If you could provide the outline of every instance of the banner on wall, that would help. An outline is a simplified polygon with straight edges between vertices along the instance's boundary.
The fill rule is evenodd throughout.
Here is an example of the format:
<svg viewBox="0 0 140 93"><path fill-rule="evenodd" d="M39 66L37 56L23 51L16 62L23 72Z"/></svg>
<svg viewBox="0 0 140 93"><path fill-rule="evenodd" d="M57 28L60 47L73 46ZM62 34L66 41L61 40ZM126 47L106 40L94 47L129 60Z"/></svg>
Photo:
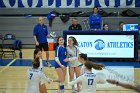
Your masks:
<svg viewBox="0 0 140 93"><path fill-rule="evenodd" d="M67 41L70 36L71 36L75 37L78 42L78 46L81 53L83 53L87 54L88 57L101 58L134 58L134 35L67 35ZM68 44L68 41L67 42Z"/></svg>
<svg viewBox="0 0 140 93"><path fill-rule="evenodd" d="M140 0L0 0L0 8L91 8L95 6L97 7L106 8L113 8L117 7L122 8L131 8L140 7Z"/></svg>

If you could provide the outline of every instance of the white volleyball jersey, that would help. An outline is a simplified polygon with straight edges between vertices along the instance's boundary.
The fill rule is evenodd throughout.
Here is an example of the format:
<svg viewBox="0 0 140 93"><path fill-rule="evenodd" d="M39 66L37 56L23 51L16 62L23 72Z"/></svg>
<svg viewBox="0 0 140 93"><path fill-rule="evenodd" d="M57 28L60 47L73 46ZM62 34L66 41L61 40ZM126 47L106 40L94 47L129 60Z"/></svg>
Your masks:
<svg viewBox="0 0 140 93"><path fill-rule="evenodd" d="M81 67L80 75L81 73L81 75L85 73L86 71L85 70L85 66L84 63ZM92 67L92 73L94 70L95 75L96 73L96 72Z"/></svg>
<svg viewBox="0 0 140 93"><path fill-rule="evenodd" d="M100 78L95 74L91 72L87 72L82 75L78 77L78 78L73 81L72 81L69 83L71 86L79 82L82 82L82 88L80 92L81 93L96 93L96 85L99 81L100 83L100 79L102 82L101 78Z"/></svg>
<svg viewBox="0 0 140 93"><path fill-rule="evenodd" d="M72 67L76 67L80 65L82 64L78 61L78 57L80 52L78 46L75 46L71 48L68 46L66 47L67 51L67 56L69 59L69 66Z"/></svg>
<svg viewBox="0 0 140 93"><path fill-rule="evenodd" d="M85 65L83 64L81 68L81 72L80 73L81 75L85 73Z"/></svg>
<svg viewBox="0 0 140 93"><path fill-rule="evenodd" d="M38 69L29 69L27 72L27 78L28 76L27 81L28 86L27 84L28 87L27 88L27 93L39 93L39 84L42 78L44 80L50 81L50 80L43 72Z"/></svg>

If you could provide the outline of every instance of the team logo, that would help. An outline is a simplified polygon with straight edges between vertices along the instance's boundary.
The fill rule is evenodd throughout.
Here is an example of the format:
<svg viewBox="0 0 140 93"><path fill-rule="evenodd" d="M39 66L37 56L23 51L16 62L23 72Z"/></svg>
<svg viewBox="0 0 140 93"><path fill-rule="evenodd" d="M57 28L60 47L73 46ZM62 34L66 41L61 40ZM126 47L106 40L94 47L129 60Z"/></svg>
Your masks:
<svg viewBox="0 0 140 93"><path fill-rule="evenodd" d="M96 50L103 50L101 49L105 48L105 44L103 40L99 39L98 38L95 42L94 41L95 45Z"/></svg>

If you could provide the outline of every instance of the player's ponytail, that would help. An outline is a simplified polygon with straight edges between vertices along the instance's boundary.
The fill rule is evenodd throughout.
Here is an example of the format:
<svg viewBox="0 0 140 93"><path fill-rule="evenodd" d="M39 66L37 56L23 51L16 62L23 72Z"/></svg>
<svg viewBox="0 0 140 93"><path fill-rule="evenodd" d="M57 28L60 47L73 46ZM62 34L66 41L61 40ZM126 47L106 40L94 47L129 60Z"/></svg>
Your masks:
<svg viewBox="0 0 140 93"><path fill-rule="evenodd" d="M93 63L92 66L94 69L98 70L102 70L104 67L104 65L102 64Z"/></svg>
<svg viewBox="0 0 140 93"><path fill-rule="evenodd" d="M35 58L32 62L33 68L38 68L40 65L40 58L39 57Z"/></svg>
<svg viewBox="0 0 140 93"><path fill-rule="evenodd" d="M90 61L86 61L85 64L86 68L90 70L93 68L96 70L102 70L104 66L103 64L97 64Z"/></svg>
<svg viewBox="0 0 140 93"><path fill-rule="evenodd" d="M40 51L42 51L38 48L34 50L34 59L35 59L38 52Z"/></svg>
<svg viewBox="0 0 140 93"><path fill-rule="evenodd" d="M41 51L38 47L37 49L34 50L34 58L32 62L33 68L38 68L40 65L40 58L35 56L37 55L37 53Z"/></svg>
<svg viewBox="0 0 140 93"><path fill-rule="evenodd" d="M78 55L80 56L79 57L84 59L86 62L88 60L87 55L87 54L82 53Z"/></svg>

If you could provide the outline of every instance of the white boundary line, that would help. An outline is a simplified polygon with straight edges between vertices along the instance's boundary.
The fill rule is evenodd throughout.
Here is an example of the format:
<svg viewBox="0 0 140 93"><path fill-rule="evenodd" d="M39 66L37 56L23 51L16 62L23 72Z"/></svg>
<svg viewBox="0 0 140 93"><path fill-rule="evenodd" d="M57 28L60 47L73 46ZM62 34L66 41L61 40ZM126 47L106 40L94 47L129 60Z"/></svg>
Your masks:
<svg viewBox="0 0 140 93"><path fill-rule="evenodd" d="M13 63L17 60L16 58L14 59L10 62L9 61L9 65L8 63L1 71L0 69L0 74L2 72L7 68Z"/></svg>

